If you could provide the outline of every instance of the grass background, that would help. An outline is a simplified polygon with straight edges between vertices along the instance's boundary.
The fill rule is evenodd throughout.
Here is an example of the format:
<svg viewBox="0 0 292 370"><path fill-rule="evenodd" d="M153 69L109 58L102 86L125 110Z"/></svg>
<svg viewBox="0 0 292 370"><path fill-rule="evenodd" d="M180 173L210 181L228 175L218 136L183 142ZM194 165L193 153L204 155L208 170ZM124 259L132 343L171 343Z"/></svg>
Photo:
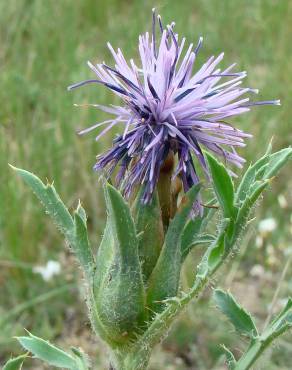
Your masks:
<svg viewBox="0 0 292 370"><path fill-rule="evenodd" d="M6 166L8 162L35 172L42 178L53 179L57 189L69 207L74 207L80 197L89 215L91 236L97 246L104 224L104 205L97 182L97 175L92 171L95 155L111 143L111 135L107 135L100 143L95 143L93 134L79 139L75 131L101 120L104 115L95 111L73 107L73 103L91 102L105 104L114 100L102 87L90 86L68 94L65 88L70 84L91 76L85 61L111 61L105 42L110 40L114 47L121 47L127 56L137 56L137 39L139 34L151 28L151 8L156 5L166 24L175 19L177 32L185 35L190 42L204 35L204 44L198 64L211 55L224 51L227 65L237 60L240 69L248 71L248 86L260 88L260 97L264 99L281 99L282 107L257 107L249 114L235 121L238 126L254 135L243 154L250 161L258 157L264 150L273 135L275 149L291 145L292 83L292 2L288 0L232 0L139 1L113 0L61 0L0 0L0 102L0 315L0 363L9 353L20 351L12 337L23 333L23 326L36 334L55 341L66 347L73 344L82 346L97 359L97 369L105 369L106 354L102 345L91 336L82 297L76 285L81 277L74 261L64 248L64 242L33 196ZM275 288L281 288L277 304L281 306L283 298L292 293L291 267L284 281L279 284L281 273L291 251L291 184L291 167L284 170L267 193L254 222L242 242L244 252L234 257L232 270L229 266L217 279L221 286L227 286L257 316L259 323L264 323ZM218 314L210 302L210 291L204 295L201 304L191 307L173 330L169 339L155 352L152 369L195 369L202 370L224 368L219 343L225 343L238 353L242 350L235 334L224 320L218 320ZM292 352L291 337L285 336L263 362L267 369L289 369ZM50 259L58 260L62 267L61 274L47 283L31 270L34 266L44 264ZM261 235L262 246L255 242L255 233L259 221L267 217L275 217L278 227L271 235ZM184 271L184 279L188 278L188 271ZM257 264L263 267L256 271Z"/></svg>

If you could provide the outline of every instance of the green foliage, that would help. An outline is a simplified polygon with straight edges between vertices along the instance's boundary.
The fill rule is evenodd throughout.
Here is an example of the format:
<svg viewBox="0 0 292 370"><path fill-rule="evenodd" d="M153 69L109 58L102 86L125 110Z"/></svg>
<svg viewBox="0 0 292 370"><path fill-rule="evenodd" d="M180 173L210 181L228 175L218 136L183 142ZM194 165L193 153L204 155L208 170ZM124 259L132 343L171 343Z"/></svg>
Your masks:
<svg viewBox="0 0 292 370"><path fill-rule="evenodd" d="M224 351L226 359L226 362L229 370L234 370L234 369L236 362L235 358L233 354L226 346L222 345L221 346L221 347Z"/></svg>
<svg viewBox="0 0 292 370"><path fill-rule="evenodd" d="M77 210L74 213L74 233L75 231L74 240L74 250L79 261L81 265L86 273L88 278L92 278L92 276L94 265L94 260L88 237L86 222L86 214L84 210L79 203Z"/></svg>
<svg viewBox="0 0 292 370"><path fill-rule="evenodd" d="M269 159L262 159L253 166L249 168L240 185L235 198L233 184L224 166L208 155L208 161L212 176L215 193L223 212L223 216L216 237L204 232L211 212L208 208L202 218L188 219L201 185L194 186L182 199L180 207L169 224L161 251L156 251L156 257L149 262L148 275L152 271L148 284L144 285L142 274L143 253L139 253L149 242L150 246L162 236L162 222L154 224L156 219L161 220L158 197L145 209L137 202L133 209L136 225L132 216L129 206L118 190L108 184L104 187L108 217L104 235L97 256L96 269L87 234L87 217L84 209L79 204L72 218L53 187L49 185L45 186L35 175L23 170L15 169L33 190L44 205L47 212L54 220L69 242L84 270L89 286L88 293L90 314L94 328L107 343L118 352L123 353L123 348L130 348L134 341L137 347L133 352L121 357L123 363L132 366L141 357L145 362L149 357L150 349L164 336L165 332L181 309L200 292L233 250L241 230L246 226L251 208L270 181L269 176L275 175L291 156L290 149L271 154L269 150L266 155ZM220 309L230 320L238 332L250 338L250 346L244 355L236 363L231 351L224 349L229 368L233 370L245 370L249 368L269 344L277 337L291 327L291 300L284 310L275 318L262 335L259 335L252 318L235 300L232 295L221 290L217 289L214 294L215 301ZM23 347L51 365L75 370L88 369L88 361L86 356L75 348L71 356L45 341L31 335L18 338ZM209 244L199 264L194 284L188 293L179 294L180 271L182 263L191 249L198 244ZM147 230L148 222L152 228Z"/></svg>
<svg viewBox="0 0 292 370"><path fill-rule="evenodd" d="M242 307L237 303L232 295L220 289L216 289L214 292L214 299L217 305L221 312L223 312L233 325L237 331L241 334L246 335L251 338L256 337L258 334L256 327L252 318L250 314Z"/></svg>
<svg viewBox="0 0 292 370"><path fill-rule="evenodd" d="M138 194L134 203L132 212L136 227L136 231L138 236L138 243L139 257L142 268L144 280L147 281L156 263L160 253L164 238L164 234L161 211L157 191L154 194L152 199L149 204L143 204L141 200L144 191L144 187L142 186L138 193Z"/></svg>
<svg viewBox="0 0 292 370"><path fill-rule="evenodd" d="M292 328L292 299L290 298L289 298L285 306L281 312L273 319L264 332L262 336L265 340L272 340L291 328Z"/></svg>
<svg viewBox="0 0 292 370"><path fill-rule="evenodd" d="M72 218L69 212L61 200L55 189L53 185L51 184L44 185L42 181L36 176L28 171L11 166L11 168L17 172L25 182L33 191L37 197L44 206L46 211L52 218L60 230L70 242L73 240L73 229L74 227Z"/></svg>
<svg viewBox="0 0 292 370"><path fill-rule="evenodd" d="M249 194L251 188L256 181L261 180L266 169L268 165L271 152L272 148L272 143L270 142L268 147L264 155L253 164L250 164L248 168L242 177L242 178L236 192L236 202L240 204Z"/></svg>
<svg viewBox="0 0 292 370"><path fill-rule="evenodd" d="M48 342L29 333L29 336L19 337L17 338L19 342L25 349L33 354L37 358L53 366L73 370L84 370L80 366L80 361L77 361L75 357L54 346Z"/></svg>
<svg viewBox="0 0 292 370"><path fill-rule="evenodd" d="M43 205L47 214L49 214L56 224L58 228L64 235L70 244L86 275L91 277L94 264L94 260L92 254L89 244L86 225L86 215L84 209L79 204L74 216L74 221L69 212L57 193L53 185L48 184L44 185L42 181L35 175L27 171L11 166L32 190Z"/></svg>
<svg viewBox="0 0 292 370"><path fill-rule="evenodd" d="M223 347L229 369L234 370L249 370L262 354L272 343L278 336L284 333L292 327L292 300L288 299L287 303L283 309L269 324L262 334L259 334L251 316L245 309L238 304L230 293L227 293L220 289L216 289L214 293L214 299L219 309L224 313L234 326L237 331L241 334L248 336L250 340L248 347L241 357L236 362L232 353L224 346Z"/></svg>
<svg viewBox="0 0 292 370"><path fill-rule="evenodd" d="M250 165L248 169L245 173L238 187L236 194L236 203L241 203L248 198L250 198L259 190L262 185L266 181L270 180L272 177L277 175L279 171L287 162L292 156L292 148L286 148L279 151L271 154L271 147L270 145L265 155L258 160L252 165Z"/></svg>
<svg viewBox="0 0 292 370"><path fill-rule="evenodd" d="M248 168L239 185L236 194L236 203L239 207L239 209L235 223L234 237L237 237L245 226L249 215L252 208L261 194L268 186L272 180L272 176L276 176L281 169L292 156L292 148L286 148L272 154L271 153L271 148L269 147L265 155Z"/></svg>
<svg viewBox="0 0 292 370"><path fill-rule="evenodd" d="M109 251L107 255L104 249L101 257L110 258L110 262L105 260L98 263L100 264L104 263L105 267L102 273L102 278L98 277L99 271L96 272L98 282L94 282L94 293L96 309L102 324L105 328L113 342L124 343L130 340L138 329L139 325L145 321L145 295L142 277L142 273L138 253L138 240L136 234L135 227L129 207L118 190L108 184L105 188L105 193L108 217L106 236L102 243L102 248L106 248L106 241L110 240Z"/></svg>
<svg viewBox="0 0 292 370"><path fill-rule="evenodd" d="M89 359L82 349L74 347L71 347L71 350L75 357L76 361L78 365L78 370L87 370L90 368Z"/></svg>
<svg viewBox="0 0 292 370"><path fill-rule="evenodd" d="M181 254L181 237L195 200L200 188L199 184L193 187L183 198L182 203L175 216L170 223L166 234L164 243L157 263L150 277L147 295L147 302L149 307L156 308L161 307L161 302L167 298L176 296L179 284L180 276L182 255Z"/></svg>
<svg viewBox="0 0 292 370"><path fill-rule="evenodd" d="M23 354L25 355L21 355L15 358L13 358L7 361L2 370L21 370L22 368L23 363L27 356L27 354Z"/></svg>
<svg viewBox="0 0 292 370"><path fill-rule="evenodd" d="M204 210L202 217L191 218L186 225L183 231L181 239L181 248L182 262L186 258L189 253L196 245L210 243L214 240L214 236L209 234L204 233L209 220L214 213L214 209L206 207ZM213 202L206 206L211 206Z"/></svg>
<svg viewBox="0 0 292 370"><path fill-rule="evenodd" d="M286 164L288 160L292 159L292 148L288 147L290 148L285 148L277 152L273 153L269 156L269 161L264 174L263 178L266 179L272 178L272 177L277 175L280 169Z"/></svg>
<svg viewBox="0 0 292 370"><path fill-rule="evenodd" d="M205 153L211 173L212 177L213 185L216 196L223 211L224 218L232 218L236 211L234 204L234 188L233 183L230 176L227 171L225 166L217 161L213 156L208 153Z"/></svg>
<svg viewBox="0 0 292 370"><path fill-rule="evenodd" d="M226 254L225 245L225 239L228 228L230 224L230 219L222 219L220 227L216 238L211 244L208 248L203 256L201 261L197 269L197 275L196 275L198 279L205 279L219 267L223 260L224 255Z"/></svg>
<svg viewBox="0 0 292 370"><path fill-rule="evenodd" d="M182 262L186 258L189 253L195 246L200 245L209 245L217 239L211 234L202 234L194 236L190 244L189 244L184 248L182 248Z"/></svg>

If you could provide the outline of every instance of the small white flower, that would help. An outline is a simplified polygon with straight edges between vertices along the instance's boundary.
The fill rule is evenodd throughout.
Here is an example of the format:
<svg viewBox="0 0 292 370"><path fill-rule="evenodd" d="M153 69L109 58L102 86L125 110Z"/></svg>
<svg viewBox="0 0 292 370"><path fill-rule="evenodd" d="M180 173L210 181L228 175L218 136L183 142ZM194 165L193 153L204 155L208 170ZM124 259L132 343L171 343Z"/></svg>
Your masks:
<svg viewBox="0 0 292 370"><path fill-rule="evenodd" d="M261 220L258 225L259 232L263 234L269 233L275 230L277 226L276 220L273 218L268 218Z"/></svg>
<svg viewBox="0 0 292 370"><path fill-rule="evenodd" d="M262 268L264 267L258 264L257 264L253 266L250 271L250 275L253 277L260 278L264 276L265 272L264 268Z"/></svg>
<svg viewBox="0 0 292 370"><path fill-rule="evenodd" d="M261 248L263 245L263 240L262 236L258 235L257 234L255 242L256 246L256 247Z"/></svg>
<svg viewBox="0 0 292 370"><path fill-rule="evenodd" d="M283 194L280 194L278 197L278 202L280 206L280 207L284 209L288 207L288 203L287 200Z"/></svg>
<svg viewBox="0 0 292 370"><path fill-rule="evenodd" d="M56 275L60 274L61 268L60 263L56 261L50 260L49 260L45 266L36 266L33 268L33 272L35 273L39 273L45 281L47 281L51 280L54 275Z"/></svg>

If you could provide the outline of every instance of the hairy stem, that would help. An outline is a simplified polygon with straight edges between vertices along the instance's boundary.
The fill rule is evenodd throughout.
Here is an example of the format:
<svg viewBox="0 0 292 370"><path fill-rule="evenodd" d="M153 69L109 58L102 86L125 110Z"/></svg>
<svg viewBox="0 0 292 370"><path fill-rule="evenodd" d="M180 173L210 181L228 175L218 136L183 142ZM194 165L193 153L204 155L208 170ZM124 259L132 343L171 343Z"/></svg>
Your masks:
<svg viewBox="0 0 292 370"><path fill-rule="evenodd" d="M111 363L109 370L145 370L147 369L150 357L150 352L148 351L140 351L132 350L128 352L129 351L118 350L120 351L114 351L112 354L113 361L114 367Z"/></svg>
<svg viewBox="0 0 292 370"><path fill-rule="evenodd" d="M234 368L234 370L246 370L250 369L252 365L253 365L263 352L268 346L269 342L259 339L254 339L250 344L247 350L246 351L236 364Z"/></svg>

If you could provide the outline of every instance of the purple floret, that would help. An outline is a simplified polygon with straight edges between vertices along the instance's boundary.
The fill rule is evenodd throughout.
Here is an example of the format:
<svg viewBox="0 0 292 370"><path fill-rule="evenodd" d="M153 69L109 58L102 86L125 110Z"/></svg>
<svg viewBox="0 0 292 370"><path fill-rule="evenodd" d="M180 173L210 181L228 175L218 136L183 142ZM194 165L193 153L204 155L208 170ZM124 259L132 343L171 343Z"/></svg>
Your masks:
<svg viewBox="0 0 292 370"><path fill-rule="evenodd" d="M199 181L194 161L195 156L208 177L208 171L203 150L208 150L226 161L241 168L245 160L236 152L236 148L245 146L244 139L252 136L227 124L226 119L249 111L251 106L268 104L279 105L279 100L252 102L246 96L259 92L255 89L239 87L246 76L246 72L234 72L235 63L222 71L217 67L223 58L223 52L217 57L212 56L193 74L193 68L198 53L202 45L202 37L195 47L192 43L185 52L185 38L180 39L174 31L174 23L164 28L159 15L153 10L153 25L152 36L147 32L139 37L140 67L132 60L126 61L121 50L116 51L107 43L115 61L115 67L110 67L104 63L95 65L87 63L98 78L80 82L69 87L70 90L88 83L102 84L119 96L123 102L122 106L92 105L114 116L112 118L79 132L83 134L105 124L105 129L97 136L96 141L112 128L121 122L124 126L123 132L113 141L112 148L97 157L96 170L105 170L109 177L118 165L117 181L121 186L125 196L129 196L136 185L145 184L145 189L143 199L145 203L150 200L157 183L162 165L171 151L177 158L177 163L172 177L180 176L185 192ZM158 38L156 33L157 21L160 29Z"/></svg>

